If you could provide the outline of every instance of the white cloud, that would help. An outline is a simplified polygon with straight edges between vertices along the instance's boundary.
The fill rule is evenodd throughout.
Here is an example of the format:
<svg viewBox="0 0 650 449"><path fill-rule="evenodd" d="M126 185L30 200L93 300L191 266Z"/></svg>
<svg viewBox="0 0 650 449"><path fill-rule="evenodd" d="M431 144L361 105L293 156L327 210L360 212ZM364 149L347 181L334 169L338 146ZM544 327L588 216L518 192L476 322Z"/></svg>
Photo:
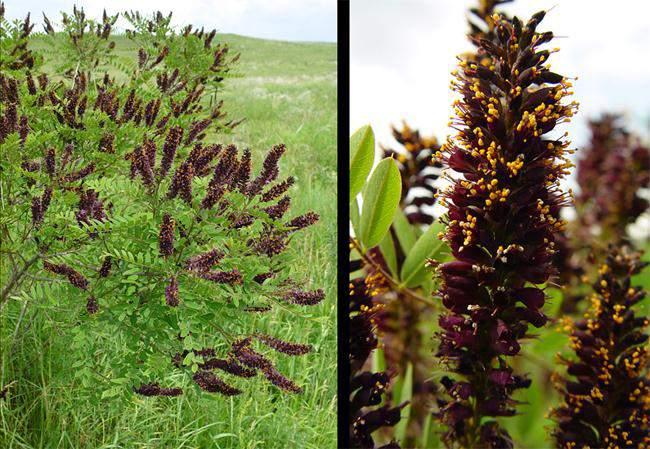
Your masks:
<svg viewBox="0 0 650 449"><path fill-rule="evenodd" d="M380 141L391 142L388 125L405 119L415 126L444 138L449 132L447 125L452 98L449 90L450 72L455 67L455 55L467 49L465 12L476 0L451 1L409 0L399 2L395 0L353 0L351 11L351 129L371 122ZM559 2L555 0L538 0L534 2L516 1L505 10L524 18L541 9L551 9L543 23L544 29L552 29L558 38L556 42L562 49L551 61L555 70L569 76L580 76L575 85L575 97L581 104L580 114L568 128L576 145L586 142L586 120L605 110L625 112L632 127L641 132L647 132L646 122L650 117L650 60L647 56L650 45L650 29L647 18L650 13L650 4L644 0L622 0L614 4L607 0L578 0Z"/></svg>

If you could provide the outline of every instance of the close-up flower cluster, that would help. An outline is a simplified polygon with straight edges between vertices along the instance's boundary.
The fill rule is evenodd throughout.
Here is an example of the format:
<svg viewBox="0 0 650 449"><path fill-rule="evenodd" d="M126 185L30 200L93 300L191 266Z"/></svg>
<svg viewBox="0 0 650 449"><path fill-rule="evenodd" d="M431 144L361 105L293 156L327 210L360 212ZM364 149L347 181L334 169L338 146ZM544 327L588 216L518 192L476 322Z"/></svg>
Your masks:
<svg viewBox="0 0 650 449"><path fill-rule="evenodd" d="M512 391L529 386L529 381L514 372L508 358L518 354L529 324L539 328L548 321L542 310L546 295L539 286L554 274L555 235L563 229L564 223L559 217L559 209L569 201L558 185L572 165L567 158L568 141L544 136L558 125L568 121L578 106L562 100L571 93L571 81L551 71L545 63L550 53L540 47L553 38L552 32L538 32L537 28L545 14L541 11L525 23L516 18L507 20L496 17L495 39L478 41L481 63L461 61L453 85L461 97L455 104L457 137L445 144L440 154L449 168L460 175L441 196L448 209L444 239L448 242L455 260L440 265L442 302L450 313L440 318L441 342L438 355L459 377L442 379L450 399L439 399L441 420L449 426L448 440L459 442L464 447L513 447L508 435L495 421L482 418L514 415L515 411Z"/></svg>
<svg viewBox="0 0 650 449"><path fill-rule="evenodd" d="M599 277L593 285L593 294L589 299L591 304L585 317L569 325L571 332L571 346L576 356L561 361L567 365L567 379L558 378L556 382L565 400L553 413L558 425L554 435L559 448L643 448L650 444L650 379L647 375L648 369L648 318L637 314L635 310L647 294L642 288L633 284L633 276L638 275L649 263L640 261L640 255L625 247L620 248L612 246L606 259L599 269Z"/></svg>

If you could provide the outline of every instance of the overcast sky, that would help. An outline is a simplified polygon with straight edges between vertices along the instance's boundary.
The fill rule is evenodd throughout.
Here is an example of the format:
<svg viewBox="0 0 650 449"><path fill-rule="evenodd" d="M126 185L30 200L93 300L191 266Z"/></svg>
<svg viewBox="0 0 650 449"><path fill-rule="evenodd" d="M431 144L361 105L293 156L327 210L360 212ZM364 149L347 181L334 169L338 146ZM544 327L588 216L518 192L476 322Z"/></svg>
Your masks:
<svg viewBox="0 0 650 449"><path fill-rule="evenodd" d="M443 138L448 134L447 125L453 99L449 90L450 72L456 64L456 55L471 48L466 39L466 9L477 0L351 0L351 126L352 130L371 122L380 141L389 142L389 124L405 119L414 125ZM575 145L583 144L587 136L585 125L586 119L607 110L626 112L631 127L646 134L650 111L650 1L642 0L518 0L503 9L525 19L541 9L553 8L542 23L541 29L553 31L558 38L554 43L563 50L549 58L553 69L563 75L580 77L575 83L575 98L581 104L579 115L568 129Z"/></svg>
<svg viewBox="0 0 650 449"><path fill-rule="evenodd" d="M199 27L214 28L221 32L271 39L298 41L315 41L336 42L336 0L330 0L99 0L4 0L7 11L6 15L11 18L23 18L28 12L32 12L32 17L41 23L42 19L41 10L51 19L58 18L60 10L71 11L74 5L83 6L89 16L100 16L105 7L109 13L132 9L147 12L158 10L165 12L173 11L173 23L181 25L192 24Z"/></svg>

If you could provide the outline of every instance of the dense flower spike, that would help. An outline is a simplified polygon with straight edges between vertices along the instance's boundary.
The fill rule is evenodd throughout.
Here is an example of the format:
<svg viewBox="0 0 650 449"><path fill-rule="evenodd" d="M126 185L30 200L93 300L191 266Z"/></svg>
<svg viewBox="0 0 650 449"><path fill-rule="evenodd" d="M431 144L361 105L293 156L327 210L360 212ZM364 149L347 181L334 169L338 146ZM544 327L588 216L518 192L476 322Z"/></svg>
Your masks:
<svg viewBox="0 0 650 449"><path fill-rule="evenodd" d="M192 180L194 176L194 171L193 166L189 161L185 161L178 167L174 173L168 194L168 198L172 199L179 196L189 204L192 202Z"/></svg>
<svg viewBox="0 0 650 449"><path fill-rule="evenodd" d="M103 203L98 197L97 193L92 188L81 192L79 204L79 209L76 214L76 219L79 224L90 224L92 220L104 221L107 218L103 207Z"/></svg>
<svg viewBox="0 0 650 449"><path fill-rule="evenodd" d="M294 184L295 178L290 176L285 180L272 186L271 188L262 194L261 199L264 202L269 202L279 197L288 191L290 187Z"/></svg>
<svg viewBox="0 0 650 449"><path fill-rule="evenodd" d="M235 187L243 192L245 189L250 178L252 169L252 164L251 153L249 149L245 149L241 159L239 165L237 172L234 178Z"/></svg>
<svg viewBox="0 0 650 449"><path fill-rule="evenodd" d="M644 212L648 210L649 202L638 193L643 189L650 187L650 149L642 145L639 140L630 134L620 125L621 117L616 115L604 115L599 119L590 121L591 136L590 143L583 151L577 167L577 177L580 193L576 200L576 206L579 212L583 235L587 233L586 237L594 240L593 236L598 232L598 241L603 242L620 243L626 236L626 226L634 221Z"/></svg>
<svg viewBox="0 0 650 449"><path fill-rule="evenodd" d="M112 257L110 256L106 256L103 261L101 266L99 270L99 276L103 278L107 277L110 273L112 266Z"/></svg>
<svg viewBox="0 0 650 449"><path fill-rule="evenodd" d="M267 155L264 161L262 170L258 176L249 183L247 190L247 194L251 197L259 194L263 188L276 179L279 173L279 161L286 150L285 145L277 145L272 148Z"/></svg>
<svg viewBox="0 0 650 449"><path fill-rule="evenodd" d="M240 394L242 390L240 390L225 383L225 382L209 371L200 370L194 374L193 379L201 389L208 392L217 393L227 396L232 396Z"/></svg>
<svg viewBox="0 0 650 449"><path fill-rule="evenodd" d="M265 225L264 230L257 239L251 240L249 243L255 252L265 255L270 258L283 252L287 246L287 234L283 232L279 232L275 228Z"/></svg>
<svg viewBox="0 0 650 449"><path fill-rule="evenodd" d="M455 260L439 266L442 282L440 296L449 313L440 317L441 339L438 355L458 376L454 379L446 379L443 384L449 393L449 400L439 399L440 411L438 415L448 428L445 438L448 444L465 448L512 448L508 434L489 418L515 414L511 391L528 386L527 381L512 373L507 357L517 355L529 323L537 327L544 325L547 319L541 310L545 297L543 290L526 284L543 284L555 271L553 264L555 235L565 226L558 216L560 209L569 199L559 188L559 182L572 165L566 157L568 142L543 136L559 124L567 122L577 108L576 103L564 104L562 99L570 94L571 83L565 78L548 70L547 59L552 52L539 47L552 39L552 32L540 33L535 30L546 13L540 11L525 25L518 19L506 20L495 16L494 38L477 41L479 63L462 60L452 85L461 98L454 103L457 119L451 123L459 131L455 140L449 140L437 155L458 176L450 180L451 185L442 195L441 203L448 207L444 240L448 242Z"/></svg>
<svg viewBox="0 0 650 449"><path fill-rule="evenodd" d="M279 200L277 204L264 208L264 210L269 216L271 218L276 220L282 218L288 210L290 206L290 198L287 196L285 196Z"/></svg>
<svg viewBox="0 0 650 449"><path fill-rule="evenodd" d="M179 126L174 126L169 129L163 148L162 153L163 153L159 171L160 176L162 177L166 176L172 166L177 149L182 139L183 129Z"/></svg>
<svg viewBox="0 0 650 449"><path fill-rule="evenodd" d="M115 137L114 134L108 133L103 135L99 143L98 149L100 152L111 153L115 153L114 142Z"/></svg>
<svg viewBox="0 0 650 449"><path fill-rule="evenodd" d="M241 365L234 358L224 359L212 358L214 359L209 359L199 366L200 368L205 370L218 369L238 377L247 378L256 376L256 370Z"/></svg>
<svg viewBox="0 0 650 449"><path fill-rule="evenodd" d="M186 261L186 269L201 272L206 272L222 259L226 254L216 248L209 251L192 257Z"/></svg>
<svg viewBox="0 0 650 449"><path fill-rule="evenodd" d="M422 137L418 130L413 130L404 122L401 130L393 127L392 132L394 137L403 147L404 151L398 151L388 148L383 149L384 157L392 157L397 163L402 180L401 201L400 205L411 223L430 224L435 220L430 208L435 204L437 189L435 182L440 177L441 165L440 161L432 161L432 155L441 148L436 137Z"/></svg>
<svg viewBox="0 0 650 449"><path fill-rule="evenodd" d="M170 281L165 290L165 294L166 304L171 307L177 307L179 304L179 291L178 282L176 277L171 277Z"/></svg>
<svg viewBox="0 0 650 449"><path fill-rule="evenodd" d="M299 386L279 372L273 365L271 361L251 348L252 337L248 337L235 341L232 345L232 354L242 364L250 368L260 370L265 377L273 384L285 391L292 393L299 393L303 391Z"/></svg>
<svg viewBox="0 0 650 449"><path fill-rule="evenodd" d="M320 218L318 214L310 211L303 215L298 216L287 222L286 226L290 228L295 228L295 230L303 229L317 223Z"/></svg>
<svg viewBox="0 0 650 449"><path fill-rule="evenodd" d="M229 185L233 180L238 168L237 155L237 148L231 145L224 150L219 161L215 167L212 177L209 182L207 192L201 203L202 209L211 209L223 196L227 191Z"/></svg>
<svg viewBox="0 0 650 449"><path fill-rule="evenodd" d="M374 373L362 370L372 352L376 349L378 342L375 332L374 315L383 307L374 303L366 278L353 278L349 285L350 315L348 348L351 374L350 381L350 396L349 400L350 420L349 434L351 448L372 449L376 448L372 433L383 427L392 427L400 421L401 409L405 404L395 407L385 406L378 408L371 408L380 404L390 382L390 378L386 372ZM400 448L397 444L393 442L379 449Z"/></svg>
<svg viewBox="0 0 650 449"><path fill-rule="evenodd" d="M99 305L95 297L94 296L90 296L87 300L86 306L86 310L89 315L93 315L99 311Z"/></svg>
<svg viewBox="0 0 650 449"><path fill-rule="evenodd" d="M292 303L299 305L309 306L313 306L319 304L323 300L325 296L324 291L320 289L313 291L306 291L298 289L291 289L283 294L283 299Z"/></svg>
<svg viewBox="0 0 650 449"><path fill-rule="evenodd" d="M140 387L134 388L134 392L140 395L145 396L166 396L171 397L178 396L182 395L182 388L166 388L160 387L159 383L143 384Z"/></svg>
<svg viewBox="0 0 650 449"><path fill-rule="evenodd" d="M170 214L164 214L163 217L159 235L159 244L160 254L164 257L170 256L173 252L174 248L173 244L174 238L175 221Z"/></svg>
<svg viewBox="0 0 650 449"><path fill-rule="evenodd" d="M229 271L208 271L200 273L199 276L204 279L217 283L234 285L241 284L243 278L241 272L235 268Z"/></svg>
<svg viewBox="0 0 650 449"><path fill-rule="evenodd" d="M44 260L43 265L46 270L56 274L62 275L67 277L69 282L74 286L83 290L87 289L89 283L87 279L80 273L75 270L69 266L65 264L54 264Z"/></svg>
<svg viewBox="0 0 650 449"><path fill-rule="evenodd" d="M302 344L287 342L274 337L267 335L259 334L255 337L263 343L279 352L294 356L307 354L312 350L312 346L307 344Z"/></svg>
<svg viewBox="0 0 650 449"><path fill-rule="evenodd" d="M649 365L648 329L649 323L648 318L635 316L634 305L642 300L647 293L640 288L631 286L632 276L639 274L648 263L641 262L639 254L631 252L627 247L620 248L611 247L606 262L600 267L598 280L593 284L594 294L591 298L591 306L585 319L576 322L571 334L572 346L577 358L563 361L568 366L567 372L571 379L556 382L564 397L564 403L552 413L559 424L554 434L558 448L567 449L588 447L609 449L628 448L642 449L650 446L650 380L647 376Z"/></svg>
<svg viewBox="0 0 650 449"><path fill-rule="evenodd" d="M261 369L262 374L274 385L283 390L290 393L300 393L303 391L302 388L282 374L274 367L272 365L268 365Z"/></svg>

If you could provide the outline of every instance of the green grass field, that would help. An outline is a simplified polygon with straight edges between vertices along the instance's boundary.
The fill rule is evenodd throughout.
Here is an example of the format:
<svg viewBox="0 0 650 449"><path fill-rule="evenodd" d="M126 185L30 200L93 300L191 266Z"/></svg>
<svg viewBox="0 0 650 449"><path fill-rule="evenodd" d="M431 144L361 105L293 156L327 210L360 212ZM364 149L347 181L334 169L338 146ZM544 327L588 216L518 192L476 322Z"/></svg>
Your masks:
<svg viewBox="0 0 650 449"><path fill-rule="evenodd" d="M232 35L221 35L222 39L242 54L238 69L242 76L228 81L222 94L229 117L247 119L231 135L211 136L206 140L248 146L258 157L274 144L285 143L288 149L281 169L296 177L292 208L296 215L312 209L321 214L321 221L292 243L296 256L296 277L310 279L311 285L325 289L328 298L320 305L296 316L288 312L276 312L263 319L261 325L283 339L312 343L316 352L299 358L279 358L278 368L305 388L304 394L288 396L262 380L250 382L242 395L232 398L217 395L189 393L177 399L133 397L127 404L106 399L97 407L78 399L81 386L74 383L72 366L81 360L69 349L67 312L12 300L0 316L0 386L12 383L7 401L0 401L0 448L285 448L334 448L336 444L336 92L336 48L335 44L277 42ZM116 53L120 56L135 56L135 46L118 35ZM52 67L53 54L46 54L46 70Z"/></svg>

